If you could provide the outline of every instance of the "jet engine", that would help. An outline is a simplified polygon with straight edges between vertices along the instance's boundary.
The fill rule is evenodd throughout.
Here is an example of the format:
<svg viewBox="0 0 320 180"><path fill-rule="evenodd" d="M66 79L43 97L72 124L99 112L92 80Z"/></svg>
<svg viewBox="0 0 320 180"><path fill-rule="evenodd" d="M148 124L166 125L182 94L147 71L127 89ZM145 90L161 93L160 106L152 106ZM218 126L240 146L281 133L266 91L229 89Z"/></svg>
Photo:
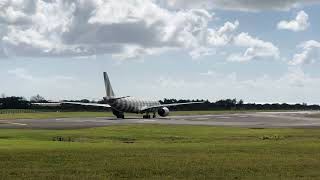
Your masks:
<svg viewBox="0 0 320 180"><path fill-rule="evenodd" d="M162 117L164 117L170 114L168 113L170 112L168 108L167 107L163 107L163 108L158 109L158 114Z"/></svg>

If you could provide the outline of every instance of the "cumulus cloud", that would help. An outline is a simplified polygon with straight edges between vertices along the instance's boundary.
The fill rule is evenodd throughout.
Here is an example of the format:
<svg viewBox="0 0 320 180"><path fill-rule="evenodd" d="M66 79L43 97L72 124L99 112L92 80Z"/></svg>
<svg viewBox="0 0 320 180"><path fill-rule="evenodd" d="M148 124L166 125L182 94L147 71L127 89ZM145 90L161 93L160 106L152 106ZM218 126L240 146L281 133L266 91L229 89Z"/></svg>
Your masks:
<svg viewBox="0 0 320 180"><path fill-rule="evenodd" d="M226 22L223 26L216 30L212 29L209 29L208 34L208 42L210 45L217 46L223 46L229 44L233 38L237 29L239 25L239 21L235 21L234 23L228 22Z"/></svg>
<svg viewBox="0 0 320 180"><path fill-rule="evenodd" d="M159 0L165 5L174 8L189 8L193 7L193 8L218 9L224 9L244 11L250 11L271 10L289 10L293 8L300 7L304 5L309 5L313 3L319 3L319 1L315 0L260 0Z"/></svg>
<svg viewBox="0 0 320 180"><path fill-rule="evenodd" d="M87 56L99 54L110 54L116 57L126 59L142 57L144 55L152 54L171 49L184 48L192 50L200 46L206 37L208 29L207 25L213 16L205 10L195 9L183 11L170 11L159 6L155 1L149 0L135 0L131 1L123 0L112 0L108 1L94 0L79 1L75 0L65 1L59 0L47 1L43 0L25 1L7 1L1 1L0 25L5 27L0 34L0 52L7 56Z"/></svg>
<svg viewBox="0 0 320 180"><path fill-rule="evenodd" d="M234 36L239 25L238 21L233 22L226 21L221 27L213 28L207 28L203 31L201 32L199 37L197 41L191 45L192 49L189 54L194 59L205 56L212 55L216 53L216 48L222 47L230 44Z"/></svg>
<svg viewBox="0 0 320 180"><path fill-rule="evenodd" d="M297 32L298 31L303 31L307 29L309 27L310 23L308 21L308 13L307 15L304 11L300 11L297 15L295 19L290 21L281 21L277 24L277 28L280 29L290 30L293 31Z"/></svg>
<svg viewBox="0 0 320 180"><path fill-rule="evenodd" d="M23 24L30 23L32 19L28 16L35 13L36 3L37 0L3 0L1 1L0 2L0 24L4 23L9 24Z"/></svg>
<svg viewBox="0 0 320 180"><path fill-rule="evenodd" d="M280 54L280 52L278 48L270 42L266 42L261 40L257 38L252 37L246 33L240 33L233 39L233 43L235 46L242 47L246 48L244 52L242 53L234 53L228 56L227 60L232 61L236 61L240 62L253 60L256 59L275 59L279 58Z"/></svg>
<svg viewBox="0 0 320 180"><path fill-rule="evenodd" d="M297 46L302 49L302 52L298 53L297 52L289 62L290 65L302 65L311 63L319 59L320 57L320 42L314 40L310 40L304 42Z"/></svg>
<svg viewBox="0 0 320 180"><path fill-rule="evenodd" d="M198 42L193 44L196 45L190 53L193 58L198 58L202 56L211 55L216 53L216 49L224 47L245 48L244 52L240 53L233 53L227 56L227 60L241 62L254 60L277 59L280 57L280 52L279 48L270 42L261 40L261 39L252 36L247 33L242 32L240 33L237 32L239 25L239 21L232 22L225 22L221 27L215 28L209 28L201 34L205 34L203 41Z"/></svg>
<svg viewBox="0 0 320 180"><path fill-rule="evenodd" d="M101 0L71 0L67 1L59 0L2 0L0 4L0 57L21 56L37 57L42 56L58 57L62 56L85 57L106 54L110 54L113 58L122 59L140 59L147 55L159 54L166 51L183 49L188 51L190 56L195 59L204 56L215 54L218 48L228 46L247 47L246 53L233 58L242 62L261 57L272 57L272 53L277 54L276 49L272 44L237 32L240 22L226 22L220 27L209 24L216 16L203 9L172 10L160 5L159 1L149 0L111 0L107 1ZM247 45L237 43L243 35L253 44ZM261 49L266 47L267 51L262 53Z"/></svg>

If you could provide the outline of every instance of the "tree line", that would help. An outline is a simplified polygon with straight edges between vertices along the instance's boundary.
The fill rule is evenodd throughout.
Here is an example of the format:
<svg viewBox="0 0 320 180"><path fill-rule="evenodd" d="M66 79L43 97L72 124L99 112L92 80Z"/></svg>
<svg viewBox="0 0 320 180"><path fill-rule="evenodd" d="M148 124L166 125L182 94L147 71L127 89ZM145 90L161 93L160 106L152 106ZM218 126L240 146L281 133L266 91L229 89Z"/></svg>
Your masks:
<svg viewBox="0 0 320 180"><path fill-rule="evenodd" d="M175 110L182 110L180 111L189 110L320 110L320 106L316 104L312 105L309 105L305 103L288 104L286 103L266 103L262 104L256 103L245 103L241 98L240 100L234 99L226 99L220 100L213 102L211 102L207 100L185 100L167 99L163 99L165 100L159 102L164 104L177 103L190 102L188 101L197 102L204 101L204 103L202 104L195 104L184 106L177 106L172 108Z"/></svg>
<svg viewBox="0 0 320 180"><path fill-rule="evenodd" d="M224 99L213 102L207 100L199 99L193 100L185 99L187 100L168 99L164 99L159 102L165 104L190 102L205 102L201 104L194 104L183 106L178 106L170 108L173 110L187 111L188 110L320 110L320 106L316 104L312 105L309 105L305 103L290 104L284 103L267 103L263 104L255 103L246 103L242 100L232 99ZM31 97L29 101L26 98L13 96L9 97L1 96L0 99L0 109L42 109L60 111L66 110L89 111L104 111L107 110L103 107L86 106L65 104L55 107L46 107L33 105L32 103L44 103L48 102L46 99L39 95ZM91 101L87 99L83 99L79 100L65 100L68 101L88 103L99 103L103 104L105 102L103 99L99 101Z"/></svg>

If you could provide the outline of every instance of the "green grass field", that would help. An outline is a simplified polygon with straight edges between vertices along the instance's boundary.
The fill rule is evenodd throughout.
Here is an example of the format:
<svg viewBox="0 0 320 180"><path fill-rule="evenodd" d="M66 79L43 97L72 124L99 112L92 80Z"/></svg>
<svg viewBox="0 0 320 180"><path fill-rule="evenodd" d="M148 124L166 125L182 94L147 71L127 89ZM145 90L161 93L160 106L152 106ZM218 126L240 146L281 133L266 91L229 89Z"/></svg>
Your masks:
<svg viewBox="0 0 320 180"><path fill-rule="evenodd" d="M59 118L65 118L86 117L113 117L114 115L110 112L44 112L32 110L0 110L0 119L30 119ZM181 115L201 115L214 114L233 113L237 113L256 112L260 110L230 110L228 111L174 111L170 112L171 117L172 116ZM129 116L143 116L140 114L130 114L127 113L124 115Z"/></svg>
<svg viewBox="0 0 320 180"><path fill-rule="evenodd" d="M144 125L121 125L98 128L75 130L0 130L0 179L125 179L265 179L320 179L320 129L255 129L195 126Z"/></svg>

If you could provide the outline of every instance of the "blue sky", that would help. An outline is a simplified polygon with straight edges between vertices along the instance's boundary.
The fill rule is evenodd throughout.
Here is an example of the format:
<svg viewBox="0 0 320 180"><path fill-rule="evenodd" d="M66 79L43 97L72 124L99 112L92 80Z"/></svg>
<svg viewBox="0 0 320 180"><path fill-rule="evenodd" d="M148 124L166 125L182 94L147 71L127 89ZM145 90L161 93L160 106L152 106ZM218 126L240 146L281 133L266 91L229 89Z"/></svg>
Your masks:
<svg viewBox="0 0 320 180"><path fill-rule="evenodd" d="M214 100L229 98L242 99L246 102L256 102L319 103L320 74L318 70L319 64L320 38L319 40L320 24L319 20L320 6L316 1L273 1L241 0L237 1L207 0L192 1L188 0L151 0L115 1L94 0L46 1L41 0L9 1L0 1L0 94L29 97L38 94L52 100L69 99L101 99L104 95L102 72L108 71L115 93L120 96L125 95L148 98L161 99L165 97L191 99L196 98Z"/></svg>

